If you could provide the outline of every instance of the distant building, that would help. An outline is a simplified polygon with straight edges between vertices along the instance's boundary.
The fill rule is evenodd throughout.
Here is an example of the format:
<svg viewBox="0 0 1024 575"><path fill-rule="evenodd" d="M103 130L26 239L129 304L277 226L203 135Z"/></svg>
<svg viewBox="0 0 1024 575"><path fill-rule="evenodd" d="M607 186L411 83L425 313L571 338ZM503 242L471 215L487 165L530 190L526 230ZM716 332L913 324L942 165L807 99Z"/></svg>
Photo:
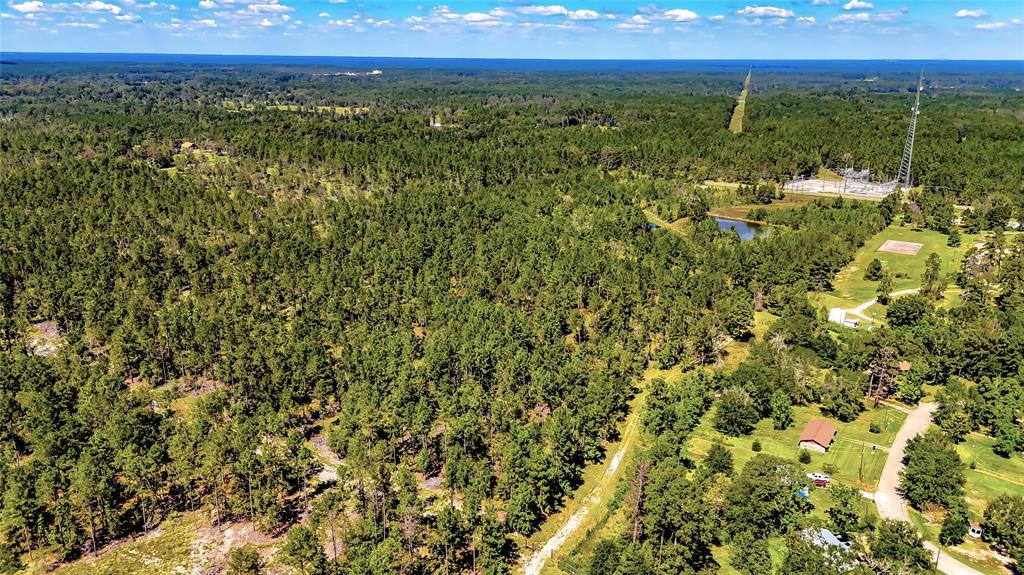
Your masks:
<svg viewBox="0 0 1024 575"><path fill-rule="evenodd" d="M982 527L977 523L972 522L969 527L968 534L970 537L980 539L983 533Z"/></svg>
<svg viewBox="0 0 1024 575"><path fill-rule="evenodd" d="M898 369L902 372L906 372L910 371L912 367L912 363L904 360L905 361L900 361L898 365Z"/></svg>
<svg viewBox="0 0 1024 575"><path fill-rule="evenodd" d="M837 429L835 425L828 421L823 419L817 419L809 422L801 434L799 441L799 447L822 452L826 452L833 442Z"/></svg>

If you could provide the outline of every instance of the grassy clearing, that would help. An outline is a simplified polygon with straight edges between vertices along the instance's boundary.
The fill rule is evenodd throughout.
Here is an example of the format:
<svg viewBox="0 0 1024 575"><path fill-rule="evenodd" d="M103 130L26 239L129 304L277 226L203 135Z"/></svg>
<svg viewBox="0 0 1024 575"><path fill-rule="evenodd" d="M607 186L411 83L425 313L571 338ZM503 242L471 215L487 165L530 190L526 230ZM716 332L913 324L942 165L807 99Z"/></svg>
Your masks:
<svg viewBox="0 0 1024 575"><path fill-rule="evenodd" d="M893 291L919 287L929 253L935 252L940 256L942 273L951 276L956 272L965 252L980 239L981 235L965 235L959 248L946 246L947 236L931 230L917 230L895 225L887 228L867 241L856 254L854 260L837 274L831 291L809 294L813 303L828 308L835 307L852 308L876 297L877 283L863 279L863 273L872 259L878 258L893 275ZM877 251L886 240L896 240L924 244L916 255L897 254ZM877 304L868 308L864 315L877 319L884 317L885 307ZM958 291L953 287L946 291L946 302L955 302Z"/></svg>
<svg viewBox="0 0 1024 575"><path fill-rule="evenodd" d="M808 464L799 464L809 472L823 471L825 464L836 466L836 472L831 474L835 480L867 490L874 491L884 465L887 450L906 417L904 413L886 406L863 412L857 420L847 423L830 420L837 424L838 430L834 444L826 454L812 453L812 461ZM796 462L801 450L798 445L800 434L807 422L815 418L824 417L817 406L800 406L794 408L794 424L785 430L774 430L770 420L761 421L750 436L736 438L728 437L714 430L711 424L714 408L706 415L688 440L686 446L688 454L695 459L702 459L714 441L720 441L732 451L736 468L740 468L756 454L751 448L755 439L761 443L762 452L786 458ZM878 434L870 433L869 427L875 421L883 430ZM863 470L860 465L863 453ZM878 446L873 452L871 445Z"/></svg>
<svg viewBox="0 0 1024 575"><path fill-rule="evenodd" d="M671 223L662 219L650 209L644 209L643 212L646 218L649 222L658 226L658 227L667 229L679 235L684 235L686 231L684 231L689 222L689 218L681 218Z"/></svg>
<svg viewBox="0 0 1024 575"><path fill-rule="evenodd" d="M327 106L323 105L313 106L305 106L294 104L269 104L264 108L285 111L299 112L304 110L309 111L315 111L321 113L332 113L345 116L369 112L371 108L363 106ZM230 111L253 111L259 106L249 103L241 103L229 100L223 101L223 106Z"/></svg>
<svg viewBox="0 0 1024 575"><path fill-rule="evenodd" d="M746 101L749 91L749 87L751 79L751 71L749 71L744 81L744 86L738 99L729 124L729 130L736 135L742 132L742 123L745 110Z"/></svg>
<svg viewBox="0 0 1024 575"><path fill-rule="evenodd" d="M725 350L725 356L721 364L715 367L725 369L725 371L731 371L749 357L751 343L756 340L763 341L766 333L771 326L779 317L767 311L754 312L754 325L752 329L753 337L750 341L741 341L733 340L726 345Z"/></svg>
<svg viewBox="0 0 1024 575"><path fill-rule="evenodd" d="M760 208L770 212L783 209L798 208L811 202L814 199L804 196L791 197L787 194L786 198L774 201L770 204L745 204L717 207L709 211L709 215L733 219L753 221L748 218L749 211Z"/></svg>
<svg viewBox="0 0 1024 575"><path fill-rule="evenodd" d="M823 167L819 167L817 174L817 178L828 181L842 181L843 177L831 170L822 166Z"/></svg>
<svg viewBox="0 0 1024 575"><path fill-rule="evenodd" d="M266 106L272 109L281 109L287 112L302 112L303 109L308 110L315 109L317 113L326 114L336 114L340 116L352 116L356 114L365 114L371 110L366 106L336 105L328 105L306 106L295 104L273 104Z"/></svg>
<svg viewBox="0 0 1024 575"><path fill-rule="evenodd" d="M199 513L189 513L168 518L147 535L131 540L112 548L106 549L97 559L90 556L59 567L53 572L57 575L122 575L130 573L145 573L149 575L178 575L192 571L193 567L205 568L205 565L193 565L192 545L201 523ZM50 572L47 566L47 559L40 554L34 554L27 563L27 568L20 573L24 575L39 575Z"/></svg>
<svg viewBox="0 0 1024 575"><path fill-rule="evenodd" d="M980 520L988 503L999 495L1006 494L1020 496L1024 496L1024 457L1017 454L1007 459L995 454L992 448L995 442L993 438L972 432L962 443L957 446L957 450L962 460L969 466L973 463L975 468L966 470L966 495L972 519Z"/></svg>

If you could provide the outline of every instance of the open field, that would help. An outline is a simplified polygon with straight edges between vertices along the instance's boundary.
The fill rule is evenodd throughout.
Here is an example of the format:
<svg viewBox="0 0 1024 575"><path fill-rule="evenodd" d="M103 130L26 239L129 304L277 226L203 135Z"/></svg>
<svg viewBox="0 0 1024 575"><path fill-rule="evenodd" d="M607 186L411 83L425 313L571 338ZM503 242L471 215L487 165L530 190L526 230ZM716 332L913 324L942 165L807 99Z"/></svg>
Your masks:
<svg viewBox="0 0 1024 575"><path fill-rule="evenodd" d="M999 495L1004 494L1024 496L1024 458L1018 454L1008 458L1004 458L994 453L992 447L995 442L993 438L972 432L957 448L959 455L968 467L965 472L966 478L966 495L972 519L981 520L986 504ZM973 462L975 469L968 468Z"/></svg>
<svg viewBox="0 0 1024 575"><path fill-rule="evenodd" d="M836 466L836 471L830 474L835 480L867 490L874 490L885 462L885 450L892 442L905 417L904 413L886 406L864 412L854 422L844 423L829 419L837 425L838 430L834 444L826 454L812 452L811 464L801 464L808 472L823 471L824 465L829 464ZM714 408L702 419L701 423L687 441L687 454L696 459L702 459L714 441L720 441L732 450L736 468L739 469L756 454L752 449L753 440L759 441L762 446L762 452L786 458L796 462L801 450L798 445L799 435L809 420L824 417L817 407L809 406L794 407L794 424L786 430L774 430L770 419L761 421L750 436L734 438L726 436L714 430L711 424ZM869 425L875 421L883 428L880 434L869 433ZM860 462L863 454L863 470ZM873 452L871 445L878 446Z"/></svg>
<svg viewBox="0 0 1024 575"><path fill-rule="evenodd" d="M682 235L685 227L689 222L689 218L682 218L670 223L660 218L655 212L650 209L644 209L643 212L649 222L661 228L665 228L677 234Z"/></svg>
<svg viewBox="0 0 1024 575"><path fill-rule="evenodd" d="M784 199L774 201L770 204L745 204L717 207L710 210L709 214L713 216L740 220L743 221L754 221L748 219L749 211L759 208L769 211L773 211L790 208L798 208L813 201L813 198L802 196L791 197L787 195Z"/></svg>
<svg viewBox="0 0 1024 575"><path fill-rule="evenodd" d="M752 71L749 71L744 81L744 85L730 120L729 129L732 133L737 134L742 133L742 123L745 110L745 105L748 94Z"/></svg>
<svg viewBox="0 0 1024 575"><path fill-rule="evenodd" d="M862 275L871 260L877 258L893 276L893 290L898 291L920 287L920 279L925 269L927 258L933 251L940 256L942 273L947 276L955 274L966 251L979 240L980 235L963 235L960 247L946 246L947 235L929 230L918 230L895 225L887 228L867 241L857 253L853 261L837 274L831 291L810 294L812 302L825 308L838 307L849 309L875 298L878 282L865 280ZM890 241L895 241L922 244L920 251L915 255L879 251L880 246ZM863 313L871 318L880 319L884 317L885 306L876 303ZM947 301L955 300L956 289L950 280Z"/></svg>

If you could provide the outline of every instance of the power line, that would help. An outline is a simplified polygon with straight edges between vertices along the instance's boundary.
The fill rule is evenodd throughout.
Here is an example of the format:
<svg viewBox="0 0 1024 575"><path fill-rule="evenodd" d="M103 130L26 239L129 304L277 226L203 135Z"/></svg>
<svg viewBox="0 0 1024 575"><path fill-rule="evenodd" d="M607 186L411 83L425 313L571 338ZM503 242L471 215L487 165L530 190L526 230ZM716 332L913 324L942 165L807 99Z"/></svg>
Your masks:
<svg viewBox="0 0 1024 575"><path fill-rule="evenodd" d="M920 96L923 89L923 68L920 75L914 105L911 111L911 120L908 128L907 137L898 175L897 180L897 184L902 187L905 192L911 188L911 166L917 119L920 112Z"/></svg>

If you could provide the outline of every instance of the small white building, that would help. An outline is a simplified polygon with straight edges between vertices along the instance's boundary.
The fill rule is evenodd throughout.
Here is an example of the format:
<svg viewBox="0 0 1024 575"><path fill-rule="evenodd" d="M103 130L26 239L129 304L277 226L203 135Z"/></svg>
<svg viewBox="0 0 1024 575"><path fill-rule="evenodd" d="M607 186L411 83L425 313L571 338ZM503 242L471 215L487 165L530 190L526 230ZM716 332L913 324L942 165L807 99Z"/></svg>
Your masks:
<svg viewBox="0 0 1024 575"><path fill-rule="evenodd" d="M831 308L829 312L829 321L849 328L856 328L859 326L859 322L856 318L848 317L846 310L841 308L835 307L837 308Z"/></svg>

